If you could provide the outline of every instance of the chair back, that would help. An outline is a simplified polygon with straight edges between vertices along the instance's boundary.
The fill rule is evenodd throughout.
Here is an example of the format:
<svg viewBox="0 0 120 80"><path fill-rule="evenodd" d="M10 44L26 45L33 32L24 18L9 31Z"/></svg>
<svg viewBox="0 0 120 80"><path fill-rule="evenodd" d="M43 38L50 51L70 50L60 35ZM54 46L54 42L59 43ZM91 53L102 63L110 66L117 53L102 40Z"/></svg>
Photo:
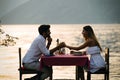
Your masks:
<svg viewBox="0 0 120 80"><path fill-rule="evenodd" d="M19 48L18 52L19 50L19 68L20 70L22 65L21 62L21 48Z"/></svg>
<svg viewBox="0 0 120 80"><path fill-rule="evenodd" d="M108 72L109 70L109 48L105 48L105 56L106 68Z"/></svg>

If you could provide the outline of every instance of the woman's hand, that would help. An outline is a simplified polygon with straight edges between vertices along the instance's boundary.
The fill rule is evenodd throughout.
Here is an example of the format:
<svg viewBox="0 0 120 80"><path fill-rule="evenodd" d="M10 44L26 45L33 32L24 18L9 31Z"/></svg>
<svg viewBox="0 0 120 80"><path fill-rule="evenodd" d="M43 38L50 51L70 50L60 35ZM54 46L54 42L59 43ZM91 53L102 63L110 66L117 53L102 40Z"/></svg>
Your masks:
<svg viewBox="0 0 120 80"><path fill-rule="evenodd" d="M65 45L65 42L62 42L59 44L59 48L65 47L66 43Z"/></svg>

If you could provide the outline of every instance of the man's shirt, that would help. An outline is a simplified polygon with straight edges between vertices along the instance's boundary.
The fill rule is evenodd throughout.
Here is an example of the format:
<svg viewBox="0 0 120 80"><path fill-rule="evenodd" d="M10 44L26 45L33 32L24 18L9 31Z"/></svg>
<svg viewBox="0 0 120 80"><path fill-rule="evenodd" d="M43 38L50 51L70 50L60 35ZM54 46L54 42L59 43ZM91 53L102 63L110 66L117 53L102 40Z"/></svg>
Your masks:
<svg viewBox="0 0 120 80"><path fill-rule="evenodd" d="M41 35L40 35L37 37L36 38L32 43L29 49L24 57L22 62L25 63L29 63L37 61L39 61L39 60L41 56L41 54L43 54L47 56L51 55L50 54L49 50L46 48L46 42L45 38Z"/></svg>

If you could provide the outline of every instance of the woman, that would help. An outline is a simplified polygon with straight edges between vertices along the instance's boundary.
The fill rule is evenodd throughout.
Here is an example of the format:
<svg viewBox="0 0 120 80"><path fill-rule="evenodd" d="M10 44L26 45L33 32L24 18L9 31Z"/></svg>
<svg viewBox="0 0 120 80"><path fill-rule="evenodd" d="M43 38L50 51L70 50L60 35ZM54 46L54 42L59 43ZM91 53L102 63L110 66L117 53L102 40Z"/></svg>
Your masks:
<svg viewBox="0 0 120 80"><path fill-rule="evenodd" d="M100 70L100 69L105 67L105 62L103 58L100 53L101 53L102 49L98 41L97 40L97 39L91 26L88 25L88 26L83 27L83 29L82 34L85 40L85 42L81 45L77 47L70 46L66 45L67 48L75 50L80 50L87 47L87 49L85 53L85 54L89 54L90 56L90 72L94 73L95 72L99 70Z"/></svg>

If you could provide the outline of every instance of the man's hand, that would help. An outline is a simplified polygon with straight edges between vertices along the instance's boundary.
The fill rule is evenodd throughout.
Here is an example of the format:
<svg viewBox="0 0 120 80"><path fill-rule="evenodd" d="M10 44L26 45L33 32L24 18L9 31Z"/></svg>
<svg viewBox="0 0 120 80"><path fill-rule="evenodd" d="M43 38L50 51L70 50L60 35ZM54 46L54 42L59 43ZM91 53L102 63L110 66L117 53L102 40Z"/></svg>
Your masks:
<svg viewBox="0 0 120 80"><path fill-rule="evenodd" d="M49 46L50 45L52 41L52 39L50 35L47 39L48 41Z"/></svg>
<svg viewBox="0 0 120 80"><path fill-rule="evenodd" d="M52 41L52 38L49 36L47 39L48 43L47 44L47 48L48 50L50 46Z"/></svg>

